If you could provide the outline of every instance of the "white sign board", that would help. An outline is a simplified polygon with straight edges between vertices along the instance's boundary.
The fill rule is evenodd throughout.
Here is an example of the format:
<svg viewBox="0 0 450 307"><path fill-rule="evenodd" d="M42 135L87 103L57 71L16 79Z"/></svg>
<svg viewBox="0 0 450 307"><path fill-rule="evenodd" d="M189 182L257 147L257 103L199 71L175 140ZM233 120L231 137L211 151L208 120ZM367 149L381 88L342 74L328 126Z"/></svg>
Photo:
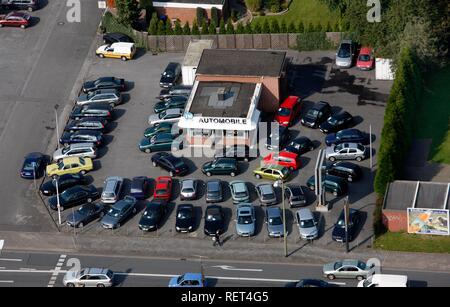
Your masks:
<svg viewBox="0 0 450 307"><path fill-rule="evenodd" d="M98 1L98 8L101 9L106 9L107 7L106 1Z"/></svg>
<svg viewBox="0 0 450 307"><path fill-rule="evenodd" d="M390 59L386 59L378 58L377 57L375 66L376 80L394 80L394 73L392 67L392 60Z"/></svg>

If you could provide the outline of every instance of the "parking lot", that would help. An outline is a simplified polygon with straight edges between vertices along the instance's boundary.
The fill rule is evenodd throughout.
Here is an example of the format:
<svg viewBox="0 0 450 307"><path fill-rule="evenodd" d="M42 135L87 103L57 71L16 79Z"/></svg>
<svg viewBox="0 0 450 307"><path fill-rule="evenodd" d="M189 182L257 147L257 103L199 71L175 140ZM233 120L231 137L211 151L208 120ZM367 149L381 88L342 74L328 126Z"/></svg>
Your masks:
<svg viewBox="0 0 450 307"><path fill-rule="evenodd" d="M136 176L147 176L153 179L168 173L158 168L152 167L150 160L151 155L138 151L137 145L142 138L144 129L148 127L148 116L153 113L153 106L160 91L159 82L160 74L169 62L182 62L183 54L162 53L157 55L146 54L138 56L135 60L126 62L115 60L94 59L86 78L93 79L102 76L115 76L128 80L129 90L125 94L125 103L115 108L116 120L111 123L106 145L100 152L100 158L95 160L95 171L90 173L94 185L101 189L105 178L109 176L121 176L127 179L123 195L129 190L130 179ZM374 72L363 72L354 68L343 71L333 68L333 52L315 52L305 53L289 52L291 63L288 72L290 93L303 97L305 102L303 110L307 110L313 103L321 100L329 102L333 109L333 113L343 110L347 111L355 117L357 122L356 128L366 132L372 127L375 168L376 155L384 112L384 106L390 87L390 83L374 80ZM140 202L138 212L119 229L105 231L97 221L75 231L79 235L114 236L171 237L175 236L184 237L188 240L196 239L204 239L202 215L206 207L203 188L198 200L181 202L179 198L179 178L174 178L173 196L166 217L158 231L150 233L144 233L137 228L145 202ZM224 185L225 201L219 204L224 206L227 218L227 231L222 237L225 241L232 240L260 242L266 244L281 244L282 239L269 239L264 224L264 207L259 206L253 184L263 181L254 178L252 171L259 166L261 157L248 163L240 162L240 173L237 177L216 176L226 183L238 179L246 181L252 194L252 202L256 205L257 223L256 235L249 238L240 238L235 233L235 207L232 203L228 187ZM370 169L370 160L366 159L358 164L363 167L364 175L361 181L349 184L349 200L351 207L361 210L363 222L351 247L369 243L372 236L372 213L375 201L373 190L373 173ZM316 149L302 156L302 166L288 182L304 186L308 178L313 174L319 148L324 148L324 135L318 130L309 129L298 124L291 128L293 136L306 136L315 142ZM325 213L314 212L320 230L319 239L312 243L331 248L342 249L342 245L331 240L331 231L343 206L344 199L327 194L332 210ZM191 203L196 206L197 218L197 227L191 234L178 234L175 230L175 207L182 203ZM295 209L287 209L287 226L289 243L300 247L304 244L310 244L299 239L299 232L294 220ZM189 158L190 172L185 178L194 178L204 182L210 178L201 173L201 164L212 159L206 158ZM313 212L316 200L313 192L308 193L308 206ZM63 231L73 233L74 229L64 226ZM71 209L63 212L63 217L70 213ZM277 199L281 202L280 191ZM55 212L52 217L58 218Z"/></svg>

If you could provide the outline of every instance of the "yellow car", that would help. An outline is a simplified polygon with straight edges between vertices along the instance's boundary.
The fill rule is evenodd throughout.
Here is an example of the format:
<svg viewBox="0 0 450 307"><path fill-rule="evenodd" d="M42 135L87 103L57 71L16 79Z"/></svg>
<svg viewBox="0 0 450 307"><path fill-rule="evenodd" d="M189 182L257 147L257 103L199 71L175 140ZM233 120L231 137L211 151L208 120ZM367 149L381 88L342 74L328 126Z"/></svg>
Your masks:
<svg viewBox="0 0 450 307"><path fill-rule="evenodd" d="M133 58L136 51L136 47L135 47L134 43L120 42L116 43L114 43L110 45L103 45L99 47L96 51L96 55L97 55L102 58L118 58L123 60L124 61L130 60Z"/></svg>
<svg viewBox="0 0 450 307"><path fill-rule="evenodd" d="M291 173L288 168L280 165L276 165L270 164L269 165L265 165L260 167L253 171L254 174L257 179L259 179L263 178L272 180L276 181L277 180L281 180L285 181L289 177Z"/></svg>
<svg viewBox="0 0 450 307"><path fill-rule="evenodd" d="M68 158L64 158L58 163L51 164L47 166L46 170L47 176L59 176L67 174L75 174L79 173L84 174L89 171L93 170L93 163L91 158L73 157Z"/></svg>

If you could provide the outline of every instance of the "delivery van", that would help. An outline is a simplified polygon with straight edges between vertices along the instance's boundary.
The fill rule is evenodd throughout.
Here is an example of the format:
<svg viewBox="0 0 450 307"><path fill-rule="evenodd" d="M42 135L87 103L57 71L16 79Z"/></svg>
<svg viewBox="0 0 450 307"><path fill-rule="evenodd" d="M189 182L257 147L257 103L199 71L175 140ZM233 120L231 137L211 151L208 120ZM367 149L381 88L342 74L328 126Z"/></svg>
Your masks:
<svg viewBox="0 0 450 307"><path fill-rule="evenodd" d="M102 58L119 58L123 60L124 61L131 60L136 52L136 48L134 43L122 42L117 42L119 43L108 44L100 46L96 51L96 55L97 55Z"/></svg>
<svg viewBox="0 0 450 307"><path fill-rule="evenodd" d="M407 276L403 275L398 275L378 274L374 274L366 279L361 281L358 283L358 287L407 287L408 283L408 279Z"/></svg>

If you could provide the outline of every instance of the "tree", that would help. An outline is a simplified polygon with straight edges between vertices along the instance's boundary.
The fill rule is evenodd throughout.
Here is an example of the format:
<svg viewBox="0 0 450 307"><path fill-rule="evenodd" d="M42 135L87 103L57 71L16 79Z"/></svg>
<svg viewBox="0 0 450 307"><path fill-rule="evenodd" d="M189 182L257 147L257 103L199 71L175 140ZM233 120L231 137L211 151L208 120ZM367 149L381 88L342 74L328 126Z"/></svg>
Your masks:
<svg viewBox="0 0 450 307"><path fill-rule="evenodd" d="M196 10L196 16L198 24L202 24L204 19L205 19L205 10L203 8L199 7L197 7Z"/></svg>
<svg viewBox="0 0 450 307"><path fill-rule="evenodd" d="M176 22L175 20L175 24L174 33L176 35L181 35L183 34L183 30L179 21L178 19Z"/></svg>
<svg viewBox="0 0 450 307"><path fill-rule="evenodd" d="M228 19L226 27L226 34L235 34L234 25L233 27L232 20L230 19Z"/></svg>
<svg viewBox="0 0 450 307"><path fill-rule="evenodd" d="M191 35L191 31L190 26L188 21L187 20L183 27L183 35Z"/></svg>
<svg viewBox="0 0 450 307"><path fill-rule="evenodd" d="M120 1L116 1L116 5L118 16L118 18L119 22L125 25L130 26L134 26L138 20L140 13L139 5L137 1L135 0L118 0Z"/></svg>
<svg viewBox="0 0 450 307"><path fill-rule="evenodd" d="M305 33L305 29L304 25L302 21L300 21L299 24L298 29L298 33Z"/></svg>
<svg viewBox="0 0 450 307"><path fill-rule="evenodd" d="M288 29L285 19L282 19L280 27L280 32L283 33L288 33Z"/></svg>
<svg viewBox="0 0 450 307"><path fill-rule="evenodd" d="M191 32L192 35L200 35L200 32L196 18L193 22L193 24Z"/></svg>
<svg viewBox="0 0 450 307"><path fill-rule="evenodd" d="M154 9L153 6L153 1L151 0L140 0L139 4L139 8L142 9L144 9L146 12L146 23L149 24Z"/></svg>
<svg viewBox="0 0 450 307"><path fill-rule="evenodd" d="M170 21L166 21L166 35L174 35L174 33L171 22Z"/></svg>
<svg viewBox="0 0 450 307"><path fill-rule="evenodd" d="M166 27L164 21L160 20L159 20L158 24L157 35L160 35L161 36L166 34Z"/></svg>
<svg viewBox="0 0 450 307"><path fill-rule="evenodd" d="M252 28L251 23L247 23L245 26L245 29L244 30L246 34L251 34L253 33L253 29Z"/></svg>
<svg viewBox="0 0 450 307"><path fill-rule="evenodd" d="M221 18L219 28L219 34L226 34L226 30L225 23L223 18Z"/></svg>
<svg viewBox="0 0 450 307"><path fill-rule="evenodd" d="M251 11L254 12L258 12L262 5L262 0L245 0L246 7Z"/></svg>
<svg viewBox="0 0 450 307"><path fill-rule="evenodd" d="M311 32L309 33L314 32L315 32L315 28L313 24L310 22L309 24L306 32Z"/></svg>
<svg viewBox="0 0 450 307"><path fill-rule="evenodd" d="M253 28L253 33L258 34L262 33L262 28L260 23L259 22L255 24Z"/></svg>
<svg viewBox="0 0 450 307"><path fill-rule="evenodd" d="M270 30L271 32L269 33L280 33L280 26L278 21L279 20L274 18L273 20L272 18Z"/></svg>
<svg viewBox="0 0 450 307"><path fill-rule="evenodd" d="M148 32L151 35L157 35L158 27L158 19L157 14L155 11L152 15L152 16L149 27Z"/></svg>
<svg viewBox="0 0 450 307"><path fill-rule="evenodd" d="M211 23L214 23L215 27L216 25L216 28L219 23L219 18L218 9L216 7L212 7L211 10Z"/></svg>
<svg viewBox="0 0 450 307"><path fill-rule="evenodd" d="M213 35L217 34L217 28L215 23L213 22L212 21L209 25L208 32L208 34Z"/></svg>
<svg viewBox="0 0 450 307"><path fill-rule="evenodd" d="M238 22L236 30L237 35L238 34L243 34L245 33L245 29L243 24L241 23L243 22Z"/></svg>
<svg viewBox="0 0 450 307"><path fill-rule="evenodd" d="M320 22L319 21L315 28L315 31L318 32L322 32L323 30L323 28Z"/></svg>
<svg viewBox="0 0 450 307"><path fill-rule="evenodd" d="M327 32L332 32L332 28L330 22L328 22L325 30Z"/></svg>
<svg viewBox="0 0 450 307"><path fill-rule="evenodd" d="M206 19L203 19L201 27L201 33L202 35L206 35L210 32L209 31L208 25Z"/></svg>
<svg viewBox="0 0 450 307"><path fill-rule="evenodd" d="M271 29L269 23L267 19L265 19L262 26L261 33L271 33Z"/></svg>

